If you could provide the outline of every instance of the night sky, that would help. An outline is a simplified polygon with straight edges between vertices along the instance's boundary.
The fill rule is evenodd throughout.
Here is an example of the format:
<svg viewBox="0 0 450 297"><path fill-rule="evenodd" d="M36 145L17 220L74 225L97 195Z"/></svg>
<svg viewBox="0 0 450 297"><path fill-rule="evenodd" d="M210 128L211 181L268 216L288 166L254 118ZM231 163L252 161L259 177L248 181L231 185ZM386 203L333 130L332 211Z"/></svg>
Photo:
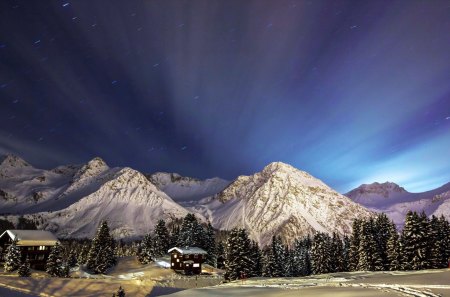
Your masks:
<svg viewBox="0 0 450 297"><path fill-rule="evenodd" d="M361 183L393 181L412 191L428 190L450 181L450 1L361 1L263 1L231 0L215 1L17 1L1 0L0 8L0 153L15 153L41 169L58 165L85 162L98 155L111 166L129 166L144 172L165 171L203 178L217 176L230 179L242 174L252 174L273 161L283 161L312 174L343 193Z"/></svg>

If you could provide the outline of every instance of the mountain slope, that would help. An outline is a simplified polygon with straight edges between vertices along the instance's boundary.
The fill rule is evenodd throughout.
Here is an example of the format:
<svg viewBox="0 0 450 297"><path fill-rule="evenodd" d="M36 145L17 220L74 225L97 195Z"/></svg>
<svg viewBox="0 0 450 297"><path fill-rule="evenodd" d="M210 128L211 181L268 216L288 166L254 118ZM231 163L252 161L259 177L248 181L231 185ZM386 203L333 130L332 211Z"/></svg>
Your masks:
<svg viewBox="0 0 450 297"><path fill-rule="evenodd" d="M284 163L276 162L268 165L260 172L250 176L240 176L219 194L192 208L195 211L202 214L211 221L214 227L220 229L230 229L234 227L244 227L250 232L250 236L263 245L267 244L273 235L281 235L288 242L292 242L295 238L319 231L324 232L337 232L341 234L347 234L351 231L352 219L370 216L370 212L361 206L333 190L321 181L304 172Z"/></svg>
<svg viewBox="0 0 450 297"><path fill-rule="evenodd" d="M381 183L364 184L352 190L344 195L354 201L374 211L381 212L385 212L397 225L402 226L404 222L405 215L409 210L419 212L424 211L428 215L443 215L450 219L450 182L436 189L430 191L419 193L411 193L394 183L387 182Z"/></svg>
<svg viewBox="0 0 450 297"><path fill-rule="evenodd" d="M186 205L192 204L203 198L215 195L221 191L231 183L226 180L218 178L214 178L203 180L180 176L179 174L173 173L158 172L147 176L147 178L161 190L177 202Z"/></svg>
<svg viewBox="0 0 450 297"><path fill-rule="evenodd" d="M149 181L143 174L130 168L109 168L101 158L95 158L87 163L80 165L61 166L51 170L36 169L18 157L12 156L6 156L0 165L0 208L3 213L18 214L10 218L14 219L19 214L26 214L26 217L37 219L40 228L51 230L63 237L88 237L92 236L101 220L107 219L113 233L118 238L129 238L143 235L151 230L159 219L169 220L171 218L184 216L189 212L173 200Z"/></svg>

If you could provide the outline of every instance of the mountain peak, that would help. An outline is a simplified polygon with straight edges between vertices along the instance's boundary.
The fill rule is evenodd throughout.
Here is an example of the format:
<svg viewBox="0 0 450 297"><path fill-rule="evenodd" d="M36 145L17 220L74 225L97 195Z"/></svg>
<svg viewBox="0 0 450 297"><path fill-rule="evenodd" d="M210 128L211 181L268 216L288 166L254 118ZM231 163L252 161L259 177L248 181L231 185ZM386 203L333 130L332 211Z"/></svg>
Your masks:
<svg viewBox="0 0 450 297"><path fill-rule="evenodd" d="M370 194L379 195L387 198L393 194L402 193L408 192L402 187L395 183L389 181L382 183L376 182L369 184L363 184L347 193L345 195L351 198L355 198L365 194Z"/></svg>
<svg viewBox="0 0 450 297"><path fill-rule="evenodd" d="M0 166L3 167L11 167L20 168L27 167L31 166L31 165L21 158L15 155L11 154L8 154L1 157L0 158Z"/></svg>

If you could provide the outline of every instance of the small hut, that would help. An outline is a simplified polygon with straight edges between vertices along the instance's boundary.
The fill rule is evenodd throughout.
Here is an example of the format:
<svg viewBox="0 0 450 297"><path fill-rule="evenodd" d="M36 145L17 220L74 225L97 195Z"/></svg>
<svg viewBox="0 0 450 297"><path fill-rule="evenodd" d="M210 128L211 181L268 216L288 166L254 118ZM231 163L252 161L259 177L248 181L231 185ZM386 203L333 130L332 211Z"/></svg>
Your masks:
<svg viewBox="0 0 450 297"><path fill-rule="evenodd" d="M196 247L174 247L168 250L171 255L171 269L178 271L182 271L186 274L200 274L202 269L202 263L204 259L207 254L207 252L200 248Z"/></svg>

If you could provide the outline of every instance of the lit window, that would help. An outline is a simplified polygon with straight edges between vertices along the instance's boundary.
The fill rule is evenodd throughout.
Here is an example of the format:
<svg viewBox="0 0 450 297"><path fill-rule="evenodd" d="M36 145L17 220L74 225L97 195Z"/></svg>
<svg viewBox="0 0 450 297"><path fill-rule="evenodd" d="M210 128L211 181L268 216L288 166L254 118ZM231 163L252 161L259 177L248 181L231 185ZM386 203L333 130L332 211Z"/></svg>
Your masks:
<svg viewBox="0 0 450 297"><path fill-rule="evenodd" d="M177 254L174 254L174 258L177 258Z"/></svg>
<svg viewBox="0 0 450 297"><path fill-rule="evenodd" d="M193 267L200 267L199 264L200 263L195 263L194 262Z"/></svg>
<svg viewBox="0 0 450 297"><path fill-rule="evenodd" d="M171 266L174 266L174 263L171 263Z"/></svg>
<svg viewBox="0 0 450 297"><path fill-rule="evenodd" d="M179 259L177 259L177 262L179 262Z"/></svg>
<svg viewBox="0 0 450 297"><path fill-rule="evenodd" d="M42 251L46 249L46 247L44 246L39 246L39 250Z"/></svg>

